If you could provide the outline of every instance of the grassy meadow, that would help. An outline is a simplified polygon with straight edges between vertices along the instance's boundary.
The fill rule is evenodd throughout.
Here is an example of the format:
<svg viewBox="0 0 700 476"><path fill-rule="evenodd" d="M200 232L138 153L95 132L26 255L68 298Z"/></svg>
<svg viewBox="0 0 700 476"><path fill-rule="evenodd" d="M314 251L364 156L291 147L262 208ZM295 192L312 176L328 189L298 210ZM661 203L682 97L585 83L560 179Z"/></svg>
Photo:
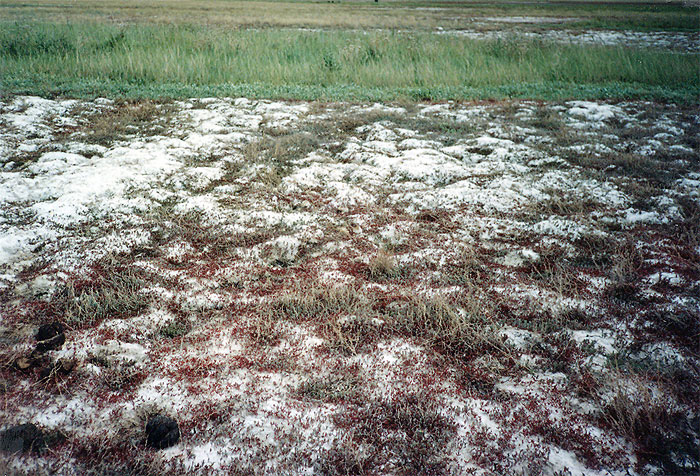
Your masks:
<svg viewBox="0 0 700 476"><path fill-rule="evenodd" d="M433 100L523 97L541 99L594 98L637 98L694 101L700 90L700 70L697 54L657 49L546 42L514 36L514 29L531 31L552 29L623 28L635 30L698 31L697 9L676 4L610 4L604 8L588 3L514 5L510 4L370 2L318 3L310 2L106 2L80 1L67 4L49 1L38 5L0 1L0 94L91 97L98 95L139 98L217 96L236 96L334 100ZM465 28L481 31L499 30L499 38L486 40L434 34L439 28L455 31ZM488 15L526 15L540 18L536 22L513 25L493 23Z"/></svg>

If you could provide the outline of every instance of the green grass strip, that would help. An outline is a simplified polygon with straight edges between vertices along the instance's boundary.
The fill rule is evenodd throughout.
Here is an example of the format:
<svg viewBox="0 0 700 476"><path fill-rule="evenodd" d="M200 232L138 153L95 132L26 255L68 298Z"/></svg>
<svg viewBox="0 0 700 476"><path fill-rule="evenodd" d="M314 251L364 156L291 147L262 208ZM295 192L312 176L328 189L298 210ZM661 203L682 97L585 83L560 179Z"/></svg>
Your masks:
<svg viewBox="0 0 700 476"><path fill-rule="evenodd" d="M551 99L578 98L638 98L689 101L697 100L700 81L699 56L658 50L538 42L512 38L490 42L429 34L285 31L273 30L227 30L187 26L132 25L124 27L102 24L38 24L0 23L0 92L6 94L129 97L238 96L302 99L344 100L388 100L402 98L441 100L453 99L522 98Z"/></svg>
<svg viewBox="0 0 700 476"><path fill-rule="evenodd" d="M206 85L164 84L136 84L82 80L63 82L20 80L0 81L0 89L4 94L31 95L46 97L66 97L88 99L99 97L134 99L177 99L197 97L242 97L262 99L280 99L334 101L390 101L401 100L420 101L528 99L553 100L586 99L636 99L683 103L700 103L700 87L674 88L617 83L578 85L552 82L546 83L532 83L486 87L372 88L353 85L335 85L329 86L307 85L228 84Z"/></svg>

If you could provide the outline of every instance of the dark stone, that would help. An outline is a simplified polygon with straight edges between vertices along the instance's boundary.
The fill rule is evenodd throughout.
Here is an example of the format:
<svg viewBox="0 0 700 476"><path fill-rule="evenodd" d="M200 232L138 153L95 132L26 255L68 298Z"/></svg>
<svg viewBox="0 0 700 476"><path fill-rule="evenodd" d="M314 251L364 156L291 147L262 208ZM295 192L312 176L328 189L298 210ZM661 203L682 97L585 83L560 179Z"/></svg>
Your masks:
<svg viewBox="0 0 700 476"><path fill-rule="evenodd" d="M43 432L33 424L29 423L11 427L0 433L0 450L13 453L22 452L27 452L32 451L38 453L42 451L46 445Z"/></svg>
<svg viewBox="0 0 700 476"><path fill-rule="evenodd" d="M59 322L54 322L40 326L36 335L37 344L35 352L40 353L46 352L50 350L57 350L61 348L65 342L66 338L65 339L64 326Z"/></svg>
<svg viewBox="0 0 700 476"><path fill-rule="evenodd" d="M38 329L36 336L36 341L44 341L52 338L65 332L64 327L60 322L53 322L53 323L41 325Z"/></svg>
<svg viewBox="0 0 700 476"><path fill-rule="evenodd" d="M157 415L150 418L146 425L147 445L150 447L158 449L166 448L174 445L179 441L180 435L178 424L174 419L161 415Z"/></svg>

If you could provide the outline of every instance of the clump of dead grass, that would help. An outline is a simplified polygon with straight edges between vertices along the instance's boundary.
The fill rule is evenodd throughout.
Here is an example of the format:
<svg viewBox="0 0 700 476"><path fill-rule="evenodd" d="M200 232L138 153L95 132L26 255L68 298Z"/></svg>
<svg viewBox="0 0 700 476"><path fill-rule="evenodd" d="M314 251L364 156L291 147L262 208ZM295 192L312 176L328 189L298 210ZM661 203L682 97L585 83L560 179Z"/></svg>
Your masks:
<svg viewBox="0 0 700 476"><path fill-rule="evenodd" d="M160 104L151 100L141 101L117 101L114 106L102 111L88 113L82 122L79 131L83 136L83 140L88 143L109 146L118 140L122 139L131 134L152 135L162 134L166 132L172 118L173 108L166 104Z"/></svg>
<svg viewBox="0 0 700 476"><path fill-rule="evenodd" d="M142 273L131 268L118 266L94 272L90 279L69 280L57 294L56 299L66 322L75 325L88 325L102 320L109 317L129 317L137 314L151 303L153 297L141 291L147 283Z"/></svg>
<svg viewBox="0 0 700 476"><path fill-rule="evenodd" d="M369 278L374 281L379 281L387 279L393 279L399 277L401 274L401 270L394 255L381 249L369 262L368 265Z"/></svg>
<svg viewBox="0 0 700 476"><path fill-rule="evenodd" d="M251 341L256 345L260 346L269 347L273 346L278 343L282 334L280 328L280 323L275 318L272 313L267 310L263 310L250 318L248 321Z"/></svg>
<svg viewBox="0 0 700 476"><path fill-rule="evenodd" d="M271 162L276 164L281 167L289 167L296 160L303 159L306 155L319 147L319 143L318 138L311 134L306 132L289 132L275 131L274 134L268 134L263 136L260 140L250 143L244 148L243 152L246 162L251 163L264 163Z"/></svg>
<svg viewBox="0 0 700 476"><path fill-rule="evenodd" d="M297 322L309 322L315 325L320 334L326 339L331 350L346 354L355 354L374 341L379 332L379 323L375 320L377 315L374 309L375 302L371 297L355 288L347 286L333 287L317 285L305 291L300 290L291 292L280 297L272 306L272 315L279 319L287 319Z"/></svg>
<svg viewBox="0 0 700 476"><path fill-rule="evenodd" d="M373 301L370 297L356 288L348 286L327 286L316 284L305 290L300 289L291 291L281 296L273 305L273 313L281 318L285 318L295 321L311 321L321 322L333 315L367 315L372 313Z"/></svg>
<svg viewBox="0 0 700 476"><path fill-rule="evenodd" d="M502 339L498 335L495 323L491 320L493 315L488 303L476 294L475 290L467 290L460 299L461 308L457 308L449 304L445 299L438 297L429 298L412 296L403 304L390 309L392 329L399 334L417 338L436 348L448 357L460 360L468 360L477 354L489 351L506 352Z"/></svg>
<svg viewBox="0 0 700 476"><path fill-rule="evenodd" d="M618 248L612 265L609 271L609 275L610 283L606 290L607 294L611 297L619 300L626 301L633 299L637 293L638 280L644 260L643 254L632 238L628 237L625 241L620 244Z"/></svg>

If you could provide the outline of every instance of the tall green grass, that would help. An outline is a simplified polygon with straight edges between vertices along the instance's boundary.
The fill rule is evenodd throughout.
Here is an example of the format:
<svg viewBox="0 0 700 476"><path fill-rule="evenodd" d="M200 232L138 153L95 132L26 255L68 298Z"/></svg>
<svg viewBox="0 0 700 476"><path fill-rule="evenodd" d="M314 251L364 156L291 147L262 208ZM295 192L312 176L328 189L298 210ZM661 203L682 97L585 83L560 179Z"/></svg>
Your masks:
<svg viewBox="0 0 700 476"><path fill-rule="evenodd" d="M345 87L384 91L452 91L456 99L462 98L459 91L514 88L534 84L572 90L588 87L593 90L609 84L622 91L661 91L697 94L700 75L698 56L640 49L553 44L511 39L483 41L427 34L287 31L271 30L229 30L187 26L132 25L123 27L104 24L30 24L0 23L0 88L7 93L37 89L51 90L51 86L61 85L65 92L91 86L95 94L113 94L115 90L129 91L162 90L162 85L174 85L173 91L194 88L224 89L255 85L259 89L314 89L341 90Z"/></svg>

